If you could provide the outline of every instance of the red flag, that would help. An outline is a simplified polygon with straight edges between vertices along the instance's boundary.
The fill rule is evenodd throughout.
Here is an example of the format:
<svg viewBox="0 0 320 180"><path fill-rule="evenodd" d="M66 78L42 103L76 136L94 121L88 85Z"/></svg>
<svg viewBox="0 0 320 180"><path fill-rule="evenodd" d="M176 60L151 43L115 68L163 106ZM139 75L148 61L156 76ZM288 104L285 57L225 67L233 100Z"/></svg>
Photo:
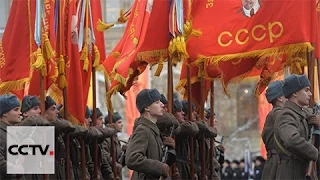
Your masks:
<svg viewBox="0 0 320 180"><path fill-rule="evenodd" d="M24 90L26 83L30 81L32 67L31 54L36 50L36 46L33 40L33 33L35 13L35 1L26 1L14 0L12 3L9 17L7 23L5 31L2 38L2 42L0 42L0 94Z"/></svg>
<svg viewBox="0 0 320 180"><path fill-rule="evenodd" d="M42 29L43 30L42 35L42 51L44 55L44 57L46 61L46 73L47 75L43 77L44 79L44 90L48 90L50 87L56 80L58 76L58 70L55 56L55 52L52 52L53 57L47 57L48 46L55 48L56 43L55 28L54 20L55 14L55 1L53 0L49 0L44 2L44 12L45 10L44 23ZM40 87L40 71L34 71L32 75L32 77L30 81L29 88L27 89L28 95L34 95L39 96L41 88Z"/></svg>
<svg viewBox="0 0 320 180"><path fill-rule="evenodd" d="M189 55L195 54L196 56L210 59L210 62L216 63L220 61L225 61L233 59L242 58L271 56L277 54L300 52L306 52L312 50L311 43L315 43L313 33L316 29L316 25L311 20L306 22L306 19L315 19L316 13L314 8L317 0L295 1L286 0L280 1L266 0L260 1L256 0L251 4L247 4L247 1L233 0L231 1L217 0L212 3L200 0L193 1L193 2L192 12L193 22L193 27L202 31L202 36L198 38L190 38L187 46ZM250 7L255 13L251 16L246 9ZM296 14L297 11L310 13ZM206 17L210 17L210 23L209 23Z"/></svg>
<svg viewBox="0 0 320 180"><path fill-rule="evenodd" d="M316 22L317 27L315 28L317 28L316 35L316 41L315 39L316 45L316 58L320 59L320 0L318 0L316 8L317 14L315 21L312 22Z"/></svg>
<svg viewBox="0 0 320 180"><path fill-rule="evenodd" d="M123 93L130 89L135 78L141 74L144 71L148 64L153 65L161 60L161 67L164 60L167 56L167 51L166 49L169 43L168 24L168 18L167 18L169 3L168 1L135 1L132 9L132 13L129 19L124 35L116 47L103 63L106 70L110 76L110 79L113 80L111 87L107 95L108 96L115 92ZM161 73L161 68L158 68L157 72Z"/></svg>

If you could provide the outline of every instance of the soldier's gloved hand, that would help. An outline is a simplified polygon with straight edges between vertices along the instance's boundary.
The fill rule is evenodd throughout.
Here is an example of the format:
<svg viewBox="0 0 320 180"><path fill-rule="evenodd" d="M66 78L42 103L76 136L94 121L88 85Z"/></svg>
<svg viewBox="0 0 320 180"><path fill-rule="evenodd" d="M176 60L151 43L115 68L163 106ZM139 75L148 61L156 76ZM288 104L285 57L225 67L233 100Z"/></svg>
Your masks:
<svg viewBox="0 0 320 180"><path fill-rule="evenodd" d="M319 129L320 127L320 120L317 116L313 115L309 115L307 118L308 125L312 125L317 129Z"/></svg>
<svg viewBox="0 0 320 180"><path fill-rule="evenodd" d="M162 176L165 178L169 176L170 170L169 166L167 164L163 163L162 164Z"/></svg>
<svg viewBox="0 0 320 180"><path fill-rule="evenodd" d="M75 129L76 129L74 125L72 125L72 123L66 120L62 119L59 119L55 121L51 121L51 125L55 126L55 129L59 131L63 131L63 132L67 133L75 131Z"/></svg>
<svg viewBox="0 0 320 180"><path fill-rule="evenodd" d="M98 128L100 132L104 135L105 139L106 138L112 137L111 136L116 134L117 133L115 129L107 127L100 127L102 128Z"/></svg>
<svg viewBox="0 0 320 180"><path fill-rule="evenodd" d="M75 126L75 131L70 134L73 136L78 136L76 137L82 136L86 136L88 132L88 129L82 126L76 125Z"/></svg>
<svg viewBox="0 0 320 180"><path fill-rule="evenodd" d="M207 130L207 124L203 121L196 121L196 123L198 126L200 131L198 132L205 131Z"/></svg>
<svg viewBox="0 0 320 180"><path fill-rule="evenodd" d="M106 127L112 128L116 130L116 126L113 122L112 124L107 124Z"/></svg>
<svg viewBox="0 0 320 180"><path fill-rule="evenodd" d="M173 138L171 137L164 137L163 143L165 144L163 145L166 145L171 148L174 149L175 149L175 142Z"/></svg>
<svg viewBox="0 0 320 180"><path fill-rule="evenodd" d="M225 150L224 146L220 144L221 145L216 146L218 147L216 148L222 152L225 152Z"/></svg>

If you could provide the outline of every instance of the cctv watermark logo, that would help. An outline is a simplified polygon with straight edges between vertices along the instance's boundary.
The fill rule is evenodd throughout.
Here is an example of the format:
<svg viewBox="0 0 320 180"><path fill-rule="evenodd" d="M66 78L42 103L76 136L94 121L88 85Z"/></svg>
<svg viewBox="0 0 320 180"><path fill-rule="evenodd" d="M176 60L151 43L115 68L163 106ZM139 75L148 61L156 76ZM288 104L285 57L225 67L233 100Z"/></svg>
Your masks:
<svg viewBox="0 0 320 180"><path fill-rule="evenodd" d="M22 126L18 127L8 126L7 129L7 174L54 174L55 169L55 152L54 154L55 146L55 135L53 126Z"/></svg>

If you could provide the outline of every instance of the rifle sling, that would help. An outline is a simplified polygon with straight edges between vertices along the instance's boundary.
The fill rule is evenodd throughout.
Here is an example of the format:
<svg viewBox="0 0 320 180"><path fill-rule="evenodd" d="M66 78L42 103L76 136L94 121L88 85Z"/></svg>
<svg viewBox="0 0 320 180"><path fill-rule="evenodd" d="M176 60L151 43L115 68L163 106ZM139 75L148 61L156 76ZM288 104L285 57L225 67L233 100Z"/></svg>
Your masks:
<svg viewBox="0 0 320 180"><path fill-rule="evenodd" d="M306 162L304 160L297 156L292 153L284 148L280 143L277 138L275 134L274 133L274 138L277 145L284 154L293 159L297 159L302 162Z"/></svg>

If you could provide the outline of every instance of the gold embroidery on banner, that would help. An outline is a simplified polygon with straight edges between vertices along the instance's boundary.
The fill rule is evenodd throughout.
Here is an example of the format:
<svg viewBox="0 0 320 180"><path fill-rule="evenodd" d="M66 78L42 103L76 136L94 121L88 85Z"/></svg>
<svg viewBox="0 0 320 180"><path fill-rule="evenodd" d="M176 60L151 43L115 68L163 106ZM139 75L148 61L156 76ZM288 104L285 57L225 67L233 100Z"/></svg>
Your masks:
<svg viewBox="0 0 320 180"><path fill-rule="evenodd" d="M0 68L3 68L5 65L5 58L3 49L2 42L0 42Z"/></svg>
<svg viewBox="0 0 320 180"><path fill-rule="evenodd" d="M207 0L206 7L207 8L212 8L213 6L214 0Z"/></svg>

